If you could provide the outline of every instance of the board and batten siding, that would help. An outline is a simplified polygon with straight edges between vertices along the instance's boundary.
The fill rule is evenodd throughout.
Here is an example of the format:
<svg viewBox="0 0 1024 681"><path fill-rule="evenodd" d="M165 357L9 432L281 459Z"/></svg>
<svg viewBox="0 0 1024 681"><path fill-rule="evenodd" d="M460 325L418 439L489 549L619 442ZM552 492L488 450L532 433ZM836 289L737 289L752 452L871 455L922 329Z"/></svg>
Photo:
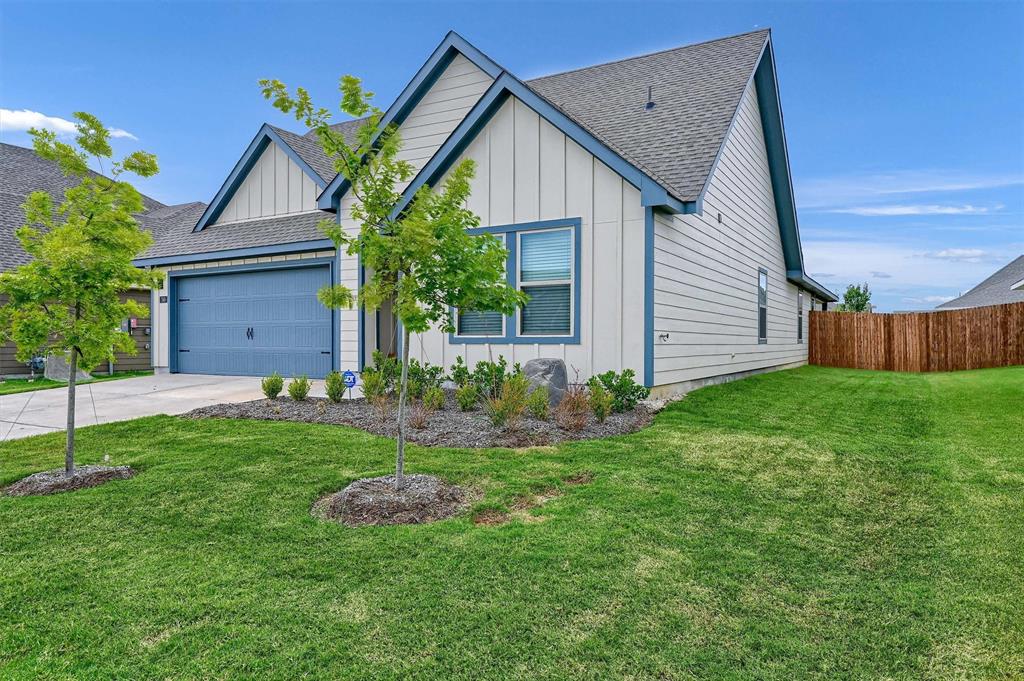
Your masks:
<svg viewBox="0 0 1024 681"><path fill-rule="evenodd" d="M256 218L278 216L316 210L316 200L320 190L315 183L288 155L276 142L270 142L248 173L216 220L215 224L229 223Z"/></svg>
<svg viewBox="0 0 1024 681"><path fill-rule="evenodd" d="M706 194L701 215L655 215L654 354L655 385L663 386L807 362L807 320L813 297L804 292L804 343L797 343L797 286L788 282L755 86L752 82L743 98ZM768 271L767 343L758 341L758 268Z"/></svg>
<svg viewBox="0 0 1024 681"><path fill-rule="evenodd" d="M481 218L481 226L496 226L566 218L581 219L580 296L580 342L576 344L551 343L511 344L450 344L448 334L435 330L412 336L409 354L419 360L450 367L460 355L472 367L477 361L505 357L510 364L543 357L563 358L573 380L577 369L581 380L601 371L632 368L642 380L644 355L643 336L643 308L644 220L639 191L519 100L510 97L461 155L476 162L476 172L467 206ZM366 345L368 358L375 343L373 318L368 316Z"/></svg>
<svg viewBox="0 0 1024 681"><path fill-rule="evenodd" d="M334 258L335 250L308 252L213 261L191 264L174 265L153 268L165 274L163 283L161 289L153 292L151 309L155 311L153 318L153 368L158 373L169 372L170 340L170 304L159 302L161 296L169 296L169 278L166 273L174 271L191 270L210 270L213 274L217 268L223 267L272 263L325 258Z"/></svg>

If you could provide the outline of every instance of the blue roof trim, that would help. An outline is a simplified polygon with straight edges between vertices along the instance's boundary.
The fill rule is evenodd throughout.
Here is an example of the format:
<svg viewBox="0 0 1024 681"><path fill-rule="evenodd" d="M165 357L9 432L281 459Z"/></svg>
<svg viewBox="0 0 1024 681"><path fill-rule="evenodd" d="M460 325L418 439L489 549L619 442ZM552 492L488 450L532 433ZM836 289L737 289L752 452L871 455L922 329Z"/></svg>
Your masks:
<svg viewBox="0 0 1024 681"><path fill-rule="evenodd" d="M216 220L269 144L274 141L320 188L326 186L326 180L313 170L283 139L272 127L264 123L243 154L197 223L193 231L198 232Z"/></svg>
<svg viewBox="0 0 1024 681"><path fill-rule="evenodd" d="M791 270L787 272L787 279L816 296L823 299L828 302L836 302L839 300L836 295L800 270Z"/></svg>
<svg viewBox="0 0 1024 681"><path fill-rule="evenodd" d="M601 142L578 124L506 71L496 79L430 160L421 170L404 191L393 212L395 217L406 208L418 189L424 185L434 186L510 95L514 96L641 191L642 205L657 206L674 213L690 213L696 210L695 203L684 203L670 196L665 188Z"/></svg>
<svg viewBox="0 0 1024 681"><path fill-rule="evenodd" d="M200 253L135 259L132 264L139 267L194 263L219 260L305 252L335 248L334 243L328 239L306 241L214 251Z"/></svg>
<svg viewBox="0 0 1024 681"><path fill-rule="evenodd" d="M496 78L504 71L501 67L454 31L449 32L384 114L381 120L377 135L392 123L400 125L429 90L459 52L492 78ZM327 186L318 198L318 207L323 210L334 211L338 208L337 204L349 187L349 181L339 174Z"/></svg>
<svg viewBox="0 0 1024 681"><path fill-rule="evenodd" d="M654 255L655 247L655 223L654 208L650 206L644 206L645 223L644 236L644 354L643 385L649 388L654 386L654 319L655 315L654 296L655 270Z"/></svg>

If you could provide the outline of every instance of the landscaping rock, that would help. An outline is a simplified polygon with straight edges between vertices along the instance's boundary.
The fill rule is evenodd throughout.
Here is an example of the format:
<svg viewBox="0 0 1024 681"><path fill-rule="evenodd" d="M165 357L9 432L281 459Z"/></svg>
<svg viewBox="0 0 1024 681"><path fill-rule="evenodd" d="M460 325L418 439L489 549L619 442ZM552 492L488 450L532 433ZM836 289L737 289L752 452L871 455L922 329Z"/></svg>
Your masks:
<svg viewBox="0 0 1024 681"><path fill-rule="evenodd" d="M529 382L528 392L532 393L537 387L546 386L548 390L550 408L556 407L562 400L568 387L568 380L566 366L563 360L548 358L540 358L528 361L523 368L523 373Z"/></svg>
<svg viewBox="0 0 1024 681"><path fill-rule="evenodd" d="M318 500L314 505L312 511L315 516L337 521L348 526L418 524L431 522L451 517L465 508L469 500L465 491L434 476L414 474L404 476L402 488L395 488L395 475L356 480L341 491Z"/></svg>
<svg viewBox="0 0 1024 681"><path fill-rule="evenodd" d="M70 378L70 367L65 355L51 354L46 357L44 372L44 378L52 380L67 383ZM92 376L80 369L77 371L76 382L86 382L92 380Z"/></svg>
<svg viewBox="0 0 1024 681"><path fill-rule="evenodd" d="M100 485L113 480L129 479L137 473L130 466L120 466L114 467L97 465L77 466L72 476L67 476L63 468L33 474L14 483L3 490L4 494L11 496L45 495L76 490Z"/></svg>

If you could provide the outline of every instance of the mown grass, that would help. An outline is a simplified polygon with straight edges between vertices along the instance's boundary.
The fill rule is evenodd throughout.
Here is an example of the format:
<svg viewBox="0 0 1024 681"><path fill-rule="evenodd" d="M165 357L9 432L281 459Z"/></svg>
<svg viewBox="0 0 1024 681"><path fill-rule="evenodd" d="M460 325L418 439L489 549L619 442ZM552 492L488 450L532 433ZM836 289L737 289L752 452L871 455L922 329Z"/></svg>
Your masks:
<svg viewBox="0 0 1024 681"><path fill-rule="evenodd" d="M94 463L107 454L142 471L135 479L61 496L0 499L0 678L610 678L1011 678L1024 676L1024 447L1024 367L928 376L805 368L700 390L662 413L650 429L621 438L520 451L411 448L409 467L476 487L484 494L473 510L506 509L521 495L555 487L561 495L505 525L475 526L471 514L429 526L351 529L314 520L307 512L314 499L359 477L389 472L393 443L352 429L301 424L152 418L80 429L81 461ZM0 485L60 463L61 435L55 434L4 444L0 450ZM595 474L592 483L569 486L563 479L584 470Z"/></svg>
<svg viewBox="0 0 1024 681"><path fill-rule="evenodd" d="M0 396L61 387L67 388L67 383L48 379L41 377L33 379L27 378L7 379L0 382ZM95 375L88 383L93 383L142 376L151 375L153 371L126 371L117 372L112 375Z"/></svg>

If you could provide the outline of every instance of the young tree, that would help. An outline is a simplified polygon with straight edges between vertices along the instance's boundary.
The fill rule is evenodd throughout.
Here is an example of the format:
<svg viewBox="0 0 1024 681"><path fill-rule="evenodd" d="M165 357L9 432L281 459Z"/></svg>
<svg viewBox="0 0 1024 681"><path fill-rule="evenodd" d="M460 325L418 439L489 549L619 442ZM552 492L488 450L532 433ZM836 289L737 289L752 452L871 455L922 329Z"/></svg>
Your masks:
<svg viewBox="0 0 1024 681"><path fill-rule="evenodd" d="M359 257L370 276L353 301L353 292L342 284L323 288L318 295L322 303L333 308L353 306L353 302L372 312L389 299L402 328L402 364L399 394L396 469L396 487L403 485L410 335L438 326L445 332L454 331L453 309L511 313L528 298L508 284L505 276L506 248L491 234L470 234L467 230L479 226L479 218L465 207L474 171L473 161L467 159L452 169L440 192L423 185L405 210L398 214L395 207L401 196L396 186L412 178L413 166L397 157L402 144L396 125L380 126L383 112L371 104L373 94L363 90L360 79L345 75L340 82L342 112L355 118L367 117L350 144L330 126L330 112L314 106L306 89L298 88L293 96L279 80L260 80L263 95L284 113L291 113L315 133L326 155L333 160L336 171L348 181L355 200L350 216L360 225L357 235L345 232L337 221L323 220L319 226L340 250Z"/></svg>
<svg viewBox="0 0 1024 681"><path fill-rule="evenodd" d="M867 282L862 285L856 285L852 284L848 286L844 294L844 302L838 306L838 311L859 312L871 312L871 306L870 301L871 295Z"/></svg>
<svg viewBox="0 0 1024 681"><path fill-rule="evenodd" d="M0 310L0 340L14 340L19 360L26 361L38 353L66 355L69 365L65 474L74 474L75 402L77 369L88 369L113 358L114 350L133 353L137 350L131 337L119 328L125 318L145 315L145 309L133 300L121 300L128 288L159 286L162 276L136 268L131 262L151 244L151 236L140 229L133 215L144 210L141 196L129 183L118 179L126 172L146 178L159 172L155 156L138 150L110 164L109 177L89 172L88 159L94 157L103 171L104 161L113 157L108 131L94 115L76 112L76 146L60 141L52 131L30 129L36 154L58 164L66 176L79 178L79 183L67 189L59 206L54 206L53 198L45 190L31 193L24 204L26 222L15 234L32 261L0 275L0 291L10 298Z"/></svg>

